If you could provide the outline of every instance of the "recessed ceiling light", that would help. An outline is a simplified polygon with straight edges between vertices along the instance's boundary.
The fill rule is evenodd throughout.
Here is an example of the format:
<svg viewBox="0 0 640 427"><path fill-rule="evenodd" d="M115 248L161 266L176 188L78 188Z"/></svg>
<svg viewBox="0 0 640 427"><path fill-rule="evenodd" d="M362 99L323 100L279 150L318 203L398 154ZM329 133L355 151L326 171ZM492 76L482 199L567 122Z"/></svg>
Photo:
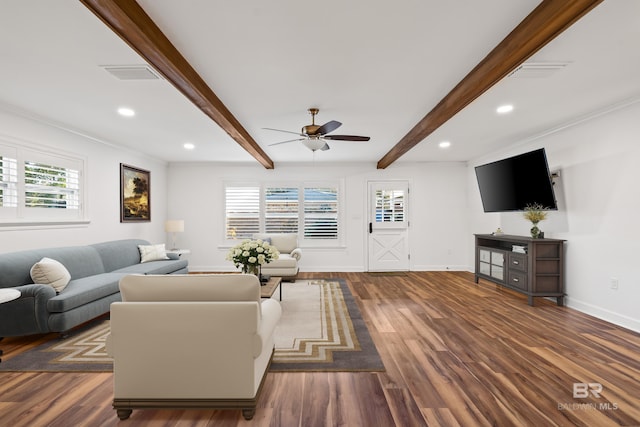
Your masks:
<svg viewBox="0 0 640 427"><path fill-rule="evenodd" d="M195 147L196 146L192 143L187 143L183 144L184 149L189 150L193 150Z"/></svg>
<svg viewBox="0 0 640 427"><path fill-rule="evenodd" d="M127 117L132 117L135 115L135 111L133 109L126 107L122 107L117 110L120 115Z"/></svg>
<svg viewBox="0 0 640 427"><path fill-rule="evenodd" d="M451 145L452 144L448 141L443 141L439 143L439 147L442 148L449 148Z"/></svg>
<svg viewBox="0 0 640 427"><path fill-rule="evenodd" d="M509 105L505 105L499 106L496 110L496 112L500 114L505 114L510 112L514 109L513 105L507 104Z"/></svg>

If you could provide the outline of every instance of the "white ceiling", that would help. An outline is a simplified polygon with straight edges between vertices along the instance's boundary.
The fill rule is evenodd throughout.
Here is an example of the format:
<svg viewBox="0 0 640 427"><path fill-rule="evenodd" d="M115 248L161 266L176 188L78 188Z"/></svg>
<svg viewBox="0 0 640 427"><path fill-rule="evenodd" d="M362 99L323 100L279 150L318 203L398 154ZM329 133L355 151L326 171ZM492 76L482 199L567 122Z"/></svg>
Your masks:
<svg viewBox="0 0 640 427"><path fill-rule="evenodd" d="M392 2L377 0L328 0L312 2L305 0L240 1L212 0L138 0L140 4L261 147L275 163L361 161L376 163L421 119L538 4L537 0L490 0L479 1L400 0ZM100 66L144 64L143 60L77 0L3 0L0 6L0 105L12 111L19 111L112 144L128 147L168 161L256 161L240 146L165 80L118 80ZM584 117L640 97L640 0L604 1L527 62L568 62L565 68L545 78L506 78L398 160L402 162L427 161L466 161L517 143ZM331 141L332 150L313 153L297 142L273 146L268 145L294 136L262 129L266 127L294 131L311 122L308 107L321 108L315 124L337 119L344 125L333 133L371 136L368 143ZM511 103L516 107L511 115L498 116L494 109L502 103ZM138 112L132 119L116 115L119 106L129 106ZM436 147L442 139L452 142L447 151ZM184 142L196 144L192 152L182 148Z"/></svg>

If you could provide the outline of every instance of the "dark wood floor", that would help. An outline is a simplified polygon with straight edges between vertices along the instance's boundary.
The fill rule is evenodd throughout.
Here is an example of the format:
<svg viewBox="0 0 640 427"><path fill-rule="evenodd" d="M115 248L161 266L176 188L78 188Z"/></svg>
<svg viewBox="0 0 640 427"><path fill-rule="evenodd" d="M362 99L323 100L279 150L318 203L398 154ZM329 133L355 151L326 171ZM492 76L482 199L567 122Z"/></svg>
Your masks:
<svg viewBox="0 0 640 427"><path fill-rule="evenodd" d="M375 275L364 273L306 273L304 277L341 277L347 279L386 367L384 373L269 373L255 418L249 422L243 420L239 411L137 410L129 420L119 422L110 404L112 397L111 373L0 373L0 426L23 426L294 426L578 426L640 425L640 335L544 300L536 300L536 307L528 306L524 297L483 281L475 286L472 273L422 272L402 275ZM32 338L6 338L1 344L7 359L38 342ZM573 398L574 383L591 383L593 388L603 387L599 397ZM578 396L589 387L577 385Z"/></svg>

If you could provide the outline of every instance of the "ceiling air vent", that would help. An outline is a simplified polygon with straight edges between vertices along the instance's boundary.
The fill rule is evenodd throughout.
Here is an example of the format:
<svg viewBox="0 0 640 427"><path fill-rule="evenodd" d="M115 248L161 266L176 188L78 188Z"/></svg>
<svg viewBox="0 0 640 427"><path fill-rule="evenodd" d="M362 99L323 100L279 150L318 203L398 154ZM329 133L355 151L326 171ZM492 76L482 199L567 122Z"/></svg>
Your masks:
<svg viewBox="0 0 640 427"><path fill-rule="evenodd" d="M508 77L517 78L545 78L565 68L570 62L527 62L522 64L509 74Z"/></svg>
<svg viewBox="0 0 640 427"><path fill-rule="evenodd" d="M135 65L113 66L107 65L109 66L102 66L105 70L120 80L156 80L161 79L160 75L147 65Z"/></svg>

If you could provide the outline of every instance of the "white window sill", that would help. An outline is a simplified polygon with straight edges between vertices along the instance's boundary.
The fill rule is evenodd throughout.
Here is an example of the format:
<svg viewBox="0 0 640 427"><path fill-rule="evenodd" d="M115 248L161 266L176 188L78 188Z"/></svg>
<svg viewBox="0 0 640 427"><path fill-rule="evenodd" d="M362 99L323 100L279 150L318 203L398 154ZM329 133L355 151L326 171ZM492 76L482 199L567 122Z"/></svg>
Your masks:
<svg viewBox="0 0 640 427"><path fill-rule="evenodd" d="M85 227L89 225L91 221L89 220L54 220L56 221L48 220L25 220L21 221L0 221L0 230L4 231L36 229L49 229L72 228Z"/></svg>

